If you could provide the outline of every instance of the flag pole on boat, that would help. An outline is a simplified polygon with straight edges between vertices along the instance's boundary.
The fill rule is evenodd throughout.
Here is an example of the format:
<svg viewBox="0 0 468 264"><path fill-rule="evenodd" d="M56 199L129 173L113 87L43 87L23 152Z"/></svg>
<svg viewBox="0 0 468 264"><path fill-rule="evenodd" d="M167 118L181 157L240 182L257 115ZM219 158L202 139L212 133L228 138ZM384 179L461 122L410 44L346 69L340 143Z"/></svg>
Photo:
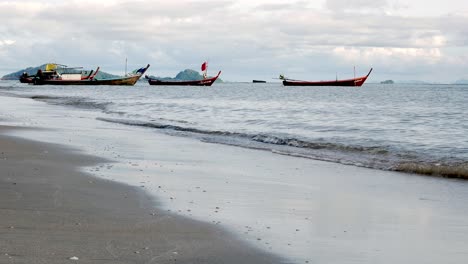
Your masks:
<svg viewBox="0 0 468 264"><path fill-rule="evenodd" d="M353 67L354 75L354 79L356 79L356 75L355 64ZM354 82L355 87L356 86L356 82Z"/></svg>
<svg viewBox="0 0 468 264"><path fill-rule="evenodd" d="M128 75L127 74L127 59L126 57L125 64L125 75L124 76Z"/></svg>
<svg viewBox="0 0 468 264"><path fill-rule="evenodd" d="M208 63L206 60L205 62L203 62L201 66L201 71L202 69L204 79L208 78L207 77L207 73Z"/></svg>

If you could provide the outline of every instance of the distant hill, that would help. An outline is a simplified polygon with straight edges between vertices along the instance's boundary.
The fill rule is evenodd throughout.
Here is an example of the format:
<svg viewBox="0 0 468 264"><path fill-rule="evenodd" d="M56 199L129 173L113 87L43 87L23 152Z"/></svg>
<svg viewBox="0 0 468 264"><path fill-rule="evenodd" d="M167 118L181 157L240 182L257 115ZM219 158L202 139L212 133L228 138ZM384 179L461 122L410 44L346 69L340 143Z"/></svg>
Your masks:
<svg viewBox="0 0 468 264"><path fill-rule="evenodd" d="M379 83L383 84L394 84L394 81L392 80L386 80Z"/></svg>
<svg viewBox="0 0 468 264"><path fill-rule="evenodd" d="M35 75L39 69L45 70L45 68L46 64L43 64L43 65L35 67L29 67L25 69L20 70L16 72L11 73L3 76L1 79L4 80L18 80L21 75L25 72L29 75Z"/></svg>
<svg viewBox="0 0 468 264"><path fill-rule="evenodd" d="M199 80L203 79L203 76L198 72L194 70L190 69L186 69L178 73L175 77L176 78L169 77L165 77L149 76L150 78L155 79L166 81L182 81L195 80ZM224 82L219 78L215 81L218 82Z"/></svg>
<svg viewBox="0 0 468 264"><path fill-rule="evenodd" d="M45 70L46 64L45 64L35 67L30 67L5 75L0 79L5 80L18 80L21 75L25 72L29 75L35 75L39 69L44 70ZM95 78L98 79L108 79L118 77L117 75L113 75L105 72L99 71Z"/></svg>

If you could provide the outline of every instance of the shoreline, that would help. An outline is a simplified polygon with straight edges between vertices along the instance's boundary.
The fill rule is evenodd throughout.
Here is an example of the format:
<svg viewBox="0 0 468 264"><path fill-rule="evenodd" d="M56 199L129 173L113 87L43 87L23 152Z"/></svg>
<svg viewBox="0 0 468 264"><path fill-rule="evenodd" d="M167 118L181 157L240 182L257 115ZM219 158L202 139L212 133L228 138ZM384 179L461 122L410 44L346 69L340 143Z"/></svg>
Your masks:
<svg viewBox="0 0 468 264"><path fill-rule="evenodd" d="M4 135L6 129L11 131L11 127L0 127L0 136L2 176L0 180L0 223L2 239L0 241L0 261L11 261L27 263L45 262L56 263L72 262L74 257L88 263L279 263L283 262L276 257L251 247L220 227L179 216L156 208L153 198L138 188L94 177L88 174L78 171L78 167L91 166L107 161L102 159L82 154L66 147L47 143L42 143Z"/></svg>

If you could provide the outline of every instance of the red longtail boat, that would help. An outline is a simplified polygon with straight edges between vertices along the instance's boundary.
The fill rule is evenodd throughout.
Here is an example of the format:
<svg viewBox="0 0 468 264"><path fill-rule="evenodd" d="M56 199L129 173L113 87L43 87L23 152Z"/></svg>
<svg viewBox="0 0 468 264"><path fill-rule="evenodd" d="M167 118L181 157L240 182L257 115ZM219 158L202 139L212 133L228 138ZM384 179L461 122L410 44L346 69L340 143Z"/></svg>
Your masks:
<svg viewBox="0 0 468 264"><path fill-rule="evenodd" d="M365 76L349 79L338 80L338 79L334 80L324 81L308 81L294 80L283 77L285 76L280 76L280 79L283 80L283 85L286 86L353 86L358 87L362 86L369 76L373 69L371 68L368 74Z"/></svg>
<svg viewBox="0 0 468 264"><path fill-rule="evenodd" d="M201 69L203 73L203 79L197 80L161 80L153 78L146 76L145 77L150 85L158 85L165 86L163 85L174 86L210 86L217 80L221 73L221 71L219 71L217 75L214 77L207 78L207 70L208 66L206 61L201 65Z"/></svg>
<svg viewBox="0 0 468 264"><path fill-rule="evenodd" d="M178 81L169 81L163 80L153 79L147 76L145 76L148 80L149 85L160 85L181 86L211 86L217 79L221 73L221 71L219 71L217 75L214 77L198 80Z"/></svg>

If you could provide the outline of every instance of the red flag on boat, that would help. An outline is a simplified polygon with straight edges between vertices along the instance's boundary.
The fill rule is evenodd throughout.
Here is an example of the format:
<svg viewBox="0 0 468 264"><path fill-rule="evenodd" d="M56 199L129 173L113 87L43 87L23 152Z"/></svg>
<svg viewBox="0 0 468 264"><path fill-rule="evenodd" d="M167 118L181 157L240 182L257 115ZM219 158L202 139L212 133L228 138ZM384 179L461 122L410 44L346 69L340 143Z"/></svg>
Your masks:
<svg viewBox="0 0 468 264"><path fill-rule="evenodd" d="M201 71L205 71L207 68L207 62L204 62L201 66Z"/></svg>

